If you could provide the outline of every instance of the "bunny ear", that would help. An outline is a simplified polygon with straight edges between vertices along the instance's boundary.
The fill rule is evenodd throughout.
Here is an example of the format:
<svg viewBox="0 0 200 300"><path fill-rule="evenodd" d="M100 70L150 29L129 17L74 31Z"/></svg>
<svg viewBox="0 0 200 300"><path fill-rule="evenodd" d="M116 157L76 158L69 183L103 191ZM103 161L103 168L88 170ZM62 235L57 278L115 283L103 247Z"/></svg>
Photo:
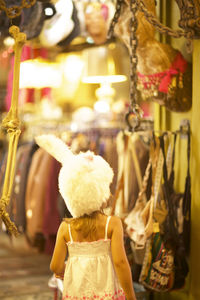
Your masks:
<svg viewBox="0 0 200 300"><path fill-rule="evenodd" d="M64 142L60 139L53 135L49 134L44 134L46 135L42 135L35 137L36 142L40 147L44 149L50 154L58 161L63 164L66 160L71 159L74 155L72 152Z"/></svg>

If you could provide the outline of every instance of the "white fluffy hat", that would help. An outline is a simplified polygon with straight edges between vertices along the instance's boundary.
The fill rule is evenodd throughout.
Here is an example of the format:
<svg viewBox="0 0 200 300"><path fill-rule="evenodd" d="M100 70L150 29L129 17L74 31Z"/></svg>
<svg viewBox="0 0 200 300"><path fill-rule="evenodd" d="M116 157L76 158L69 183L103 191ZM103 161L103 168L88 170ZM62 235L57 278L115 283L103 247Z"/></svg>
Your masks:
<svg viewBox="0 0 200 300"><path fill-rule="evenodd" d="M113 171L109 164L100 156L94 154L93 152L89 151L75 155L62 140L53 135L48 134L36 137L36 143L43 148L62 164L58 179L59 189L68 209L73 217L79 217L85 214L89 215L93 212L99 210L108 199L110 195L110 187L113 177Z"/></svg>

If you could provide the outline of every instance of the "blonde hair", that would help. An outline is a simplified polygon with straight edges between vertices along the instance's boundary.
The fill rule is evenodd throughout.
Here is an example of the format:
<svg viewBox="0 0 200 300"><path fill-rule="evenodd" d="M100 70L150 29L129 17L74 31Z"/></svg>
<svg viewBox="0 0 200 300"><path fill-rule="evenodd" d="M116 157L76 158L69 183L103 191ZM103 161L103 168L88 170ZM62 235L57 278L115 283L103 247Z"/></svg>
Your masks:
<svg viewBox="0 0 200 300"><path fill-rule="evenodd" d="M81 232L84 238L90 237L91 238L95 236L97 231L96 220L96 216L99 212L100 213L104 214L102 210L98 211L96 211L89 215L86 214L78 218L65 219L66 222L72 224L73 228L76 231Z"/></svg>

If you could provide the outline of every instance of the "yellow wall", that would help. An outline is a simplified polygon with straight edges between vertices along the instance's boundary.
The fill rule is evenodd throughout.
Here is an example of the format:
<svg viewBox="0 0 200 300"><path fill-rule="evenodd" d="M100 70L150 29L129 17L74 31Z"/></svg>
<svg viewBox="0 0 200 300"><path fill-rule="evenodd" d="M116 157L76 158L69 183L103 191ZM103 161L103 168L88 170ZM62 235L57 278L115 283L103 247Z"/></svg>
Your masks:
<svg viewBox="0 0 200 300"><path fill-rule="evenodd" d="M192 221L191 236L191 250L189 260L190 271L187 280L185 288L180 291L162 294L158 293L154 293L154 300L200 300L200 222L200 130L199 126L200 122L200 40L195 40L193 43L193 53L192 55L187 52L185 45L186 41L184 38L176 39L171 38L170 42L173 47L179 49L188 61L193 61L193 102L192 109L187 113L174 113L157 109L157 114L155 117L157 123L157 128L164 129L168 129L172 131L177 130L182 119L189 119L191 123L191 169L190 169L192 185L192 198L191 217ZM178 142L177 152L179 159L175 162L176 178L175 187L177 191L183 191L186 171L187 167L187 163L185 155L187 141L183 139L179 139ZM175 1L170 1L166 7L169 16L168 25L175 29L178 29L179 11ZM162 126L164 122L166 126Z"/></svg>
<svg viewBox="0 0 200 300"><path fill-rule="evenodd" d="M199 126L200 122L200 40L194 41L193 62L193 95L192 118L191 126L192 132L192 142L191 165L192 187L192 229L191 252L190 258L191 276L191 281L189 297L190 300L195 300L200 299L200 130Z"/></svg>
<svg viewBox="0 0 200 300"><path fill-rule="evenodd" d="M185 288L181 290L163 294L159 293L154 293L154 300L200 300L200 227L200 127L199 129L200 121L200 39L193 42L193 102L191 111L187 113L178 113L166 112L168 121L168 129L175 130L179 127L181 119L189 119L191 123L191 167L190 171L191 175L192 191L192 198L191 217L192 221L191 240L191 250L189 260L190 271ZM178 154L180 159L175 162L180 165L175 165L176 171L179 170L178 173L176 185L176 190L183 191L186 171L187 167L186 152L187 141L183 139L178 139L181 146L177 147ZM158 116L154 116L157 118L162 119L162 113ZM163 118L166 118L165 114Z"/></svg>

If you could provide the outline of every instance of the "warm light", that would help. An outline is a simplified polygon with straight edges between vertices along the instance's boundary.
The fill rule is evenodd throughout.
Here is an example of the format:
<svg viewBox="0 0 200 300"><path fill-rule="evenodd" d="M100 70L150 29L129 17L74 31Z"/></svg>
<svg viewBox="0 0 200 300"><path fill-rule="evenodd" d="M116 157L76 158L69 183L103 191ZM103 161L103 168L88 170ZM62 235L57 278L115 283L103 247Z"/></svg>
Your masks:
<svg viewBox="0 0 200 300"><path fill-rule="evenodd" d="M28 209L26 214L27 218L30 218L28 219L32 218L32 214L33 216L32 211L31 209Z"/></svg>
<svg viewBox="0 0 200 300"><path fill-rule="evenodd" d="M12 46L15 44L15 40L11 37L6 37L3 42L5 46L9 46L7 47Z"/></svg>
<svg viewBox="0 0 200 300"><path fill-rule="evenodd" d="M90 107L85 106L78 108L74 113L73 111L72 120L77 124L83 123L85 124L89 122L93 122L95 119L94 112L92 108Z"/></svg>
<svg viewBox="0 0 200 300"><path fill-rule="evenodd" d="M79 81L80 76L81 76L84 64L82 59L79 56L75 55L68 55L66 58L64 65L64 73L65 79L69 82L77 82L78 79Z"/></svg>
<svg viewBox="0 0 200 300"><path fill-rule="evenodd" d="M108 100L106 101L112 102L112 100L114 97L116 93L114 88L110 85L112 84L108 82L105 82L101 83L99 88L96 89L95 94L96 95L98 99L104 100Z"/></svg>
<svg viewBox="0 0 200 300"><path fill-rule="evenodd" d="M108 113L110 110L110 106L108 102L103 100L98 100L100 101L95 102L94 107L95 111L99 113Z"/></svg>
<svg viewBox="0 0 200 300"><path fill-rule="evenodd" d="M78 128L78 125L75 123L71 123L70 128L72 132L76 132Z"/></svg>
<svg viewBox="0 0 200 300"><path fill-rule="evenodd" d="M21 63L20 70L20 88L34 88L55 87L59 87L61 83L62 77L62 73L61 73L57 64L53 63L46 62L41 60L36 59L34 60L28 60Z"/></svg>
<svg viewBox="0 0 200 300"><path fill-rule="evenodd" d="M41 113L43 117L43 118L48 119L60 119L62 116L62 111L60 107L56 106L51 102L53 101L49 101L48 98L43 98L41 102Z"/></svg>
<svg viewBox="0 0 200 300"><path fill-rule="evenodd" d="M109 75L105 76L91 76L83 77L82 82L87 83L102 83L106 82L111 83L123 82L127 80L127 77L124 75Z"/></svg>

